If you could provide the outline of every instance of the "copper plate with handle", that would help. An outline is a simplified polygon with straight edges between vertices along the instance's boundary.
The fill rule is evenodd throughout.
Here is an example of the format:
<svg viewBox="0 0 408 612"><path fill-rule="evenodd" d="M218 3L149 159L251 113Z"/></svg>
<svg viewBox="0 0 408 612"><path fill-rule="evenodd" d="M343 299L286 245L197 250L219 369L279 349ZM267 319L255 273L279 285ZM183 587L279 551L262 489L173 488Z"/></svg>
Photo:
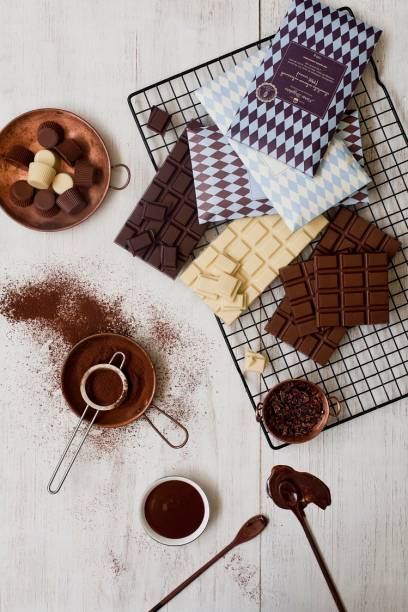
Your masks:
<svg viewBox="0 0 408 612"><path fill-rule="evenodd" d="M30 229L49 232L67 229L79 224L89 218L101 205L109 188L122 189L128 185L130 180L130 169L124 164L116 164L112 166L108 151L99 133L84 119L70 111L50 108L34 110L21 114L5 126L0 132L0 206L12 219ZM55 121L63 127L65 138L72 138L78 142L84 152L83 158L90 162L97 170L98 179L96 184L84 192L84 197L88 204L78 215L70 215L62 211L50 219L39 214L33 205L24 208L16 206L10 199L9 192L10 186L16 181L26 179L27 171L16 167L6 161L5 157L8 151L15 145L22 145L28 148L34 153L43 148L37 141L37 130L39 125L46 121ZM119 187L111 185L111 169L119 166L123 167L126 172L127 177L123 185ZM74 169L61 160L59 171L73 175Z"/></svg>

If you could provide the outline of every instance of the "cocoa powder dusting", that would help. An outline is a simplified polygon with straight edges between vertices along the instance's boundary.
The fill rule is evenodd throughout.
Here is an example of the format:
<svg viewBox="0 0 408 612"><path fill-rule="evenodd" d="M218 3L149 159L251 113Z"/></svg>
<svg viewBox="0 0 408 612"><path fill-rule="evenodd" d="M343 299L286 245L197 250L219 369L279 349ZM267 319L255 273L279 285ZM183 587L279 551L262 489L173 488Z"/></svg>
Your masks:
<svg viewBox="0 0 408 612"><path fill-rule="evenodd" d="M0 313L12 322L36 322L38 331L45 328L62 338L65 343L70 346L87 336L104 331L109 331L126 335L130 334L132 330L131 322L124 314L122 308L122 301L119 297L109 298L103 295L96 297L89 285L68 273L63 271L49 273L43 281L29 281L21 285L17 284L6 285L2 291L0 309Z"/></svg>
<svg viewBox="0 0 408 612"><path fill-rule="evenodd" d="M206 364L196 354L203 355L203 338L191 329L188 323L179 323L165 304L158 303L149 295L137 295L142 307L129 311L122 296L107 294L87 279L83 280L76 274L65 268L49 270L42 274L36 274L36 280L11 280L0 287L0 314L28 338L36 343L39 363L43 363L42 372L38 369L38 377L43 376L42 388L48 388L51 409L55 410L55 397L60 391L60 376L62 365L71 348L80 340L95 333L110 332L124 335L134 339L147 351L154 364L157 381L154 402L185 424L197 413L196 391L206 382ZM136 422L129 426L116 429L95 429L90 434L90 446L83 450L98 457L114 451L123 444L125 436L132 436L132 445L139 445L141 429L147 428L145 422ZM100 387L93 392L99 397L104 390ZM50 365L43 364L44 356ZM62 410L68 410L62 402ZM204 411L200 407L200 416ZM50 427L54 427L50 419Z"/></svg>
<svg viewBox="0 0 408 612"><path fill-rule="evenodd" d="M107 370L96 370L91 373L86 383L86 390L89 398L95 403L102 406L107 406L114 403L121 395L123 388L122 382L118 375L111 371Z"/></svg>
<svg viewBox="0 0 408 612"><path fill-rule="evenodd" d="M240 590L244 596L258 604L260 603L259 569L254 565L244 563L240 553L233 553L225 563L226 570L230 572L234 581L239 586Z"/></svg>

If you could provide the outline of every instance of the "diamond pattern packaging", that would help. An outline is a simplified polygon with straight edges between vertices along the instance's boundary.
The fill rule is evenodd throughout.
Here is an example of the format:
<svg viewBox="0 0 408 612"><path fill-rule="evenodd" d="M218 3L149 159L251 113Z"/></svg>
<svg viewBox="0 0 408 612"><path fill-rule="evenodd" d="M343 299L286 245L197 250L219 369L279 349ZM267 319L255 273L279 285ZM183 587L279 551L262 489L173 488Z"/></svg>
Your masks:
<svg viewBox="0 0 408 612"><path fill-rule="evenodd" d="M276 212L273 207L264 196L238 156L232 148L225 137L218 131L217 126L204 127L194 126L187 130L195 189L199 223L205 223L209 221L220 222L247 216L260 216Z"/></svg>
<svg viewBox="0 0 408 612"><path fill-rule="evenodd" d="M344 10L331 9L317 0L292 0L289 9L278 30L264 59L254 73L252 82L242 100L228 132L228 136L269 155L311 176L315 174L380 36L382 31L357 20Z"/></svg>
<svg viewBox="0 0 408 612"><path fill-rule="evenodd" d="M348 148L352 153L355 159L359 162L361 167L364 168L365 164L362 141L358 110L351 109L353 110L347 110L340 121L338 127L338 134L341 135ZM369 202L368 188L365 187L343 200L342 205L354 205L363 203L368 204Z"/></svg>
<svg viewBox="0 0 408 612"><path fill-rule="evenodd" d="M370 178L348 150L339 136L335 136L330 144L327 154L320 164L319 171L313 178L294 170L281 172L268 179L265 166L258 164L258 160L251 152L246 157L247 167L268 197L289 228L293 231L301 227L314 218L340 202L345 198L359 190L370 182Z"/></svg>
<svg viewBox="0 0 408 612"><path fill-rule="evenodd" d="M290 229L294 231L369 182L368 176L362 172L358 164L347 150L346 144L360 162L362 158L357 157L357 151L362 151L360 128L357 111L348 111L347 120L339 124L339 134L346 142L331 143L326 152L323 177L313 178L303 174L259 151L231 139L228 142L240 158L264 195L281 215ZM232 118L240 98L249 86L254 67L261 62L267 50L262 50L257 54L246 59L232 70L217 77L196 91L196 96L216 123L222 133L226 133L228 123ZM358 191L358 198L353 198L343 203L352 204L363 201L367 195ZM349 176L350 184L347 188L347 176L348 168L353 169ZM293 189L288 200L288 186ZM280 194L280 184L284 188ZM334 176L330 177L332 171Z"/></svg>

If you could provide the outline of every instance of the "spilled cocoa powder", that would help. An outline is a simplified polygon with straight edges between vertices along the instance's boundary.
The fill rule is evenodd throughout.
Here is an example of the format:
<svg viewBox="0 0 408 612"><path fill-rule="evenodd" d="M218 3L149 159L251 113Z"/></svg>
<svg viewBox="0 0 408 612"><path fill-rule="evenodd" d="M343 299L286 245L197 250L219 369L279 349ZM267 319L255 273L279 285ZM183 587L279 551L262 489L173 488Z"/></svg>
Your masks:
<svg viewBox="0 0 408 612"><path fill-rule="evenodd" d="M132 323L124 313L122 307L122 300L118 297L96 296L89 285L68 273L62 272L51 272L45 279L38 281L28 281L22 285L16 284L3 287L0 313L12 322L35 322L39 327L48 329L50 333L57 334L69 346L73 345L84 337L104 331L108 331L128 335L132 332Z"/></svg>
<svg viewBox="0 0 408 612"><path fill-rule="evenodd" d="M225 562L225 567L228 572L230 572L234 581L238 586L242 594L248 599L258 604L260 603L260 598L259 570L255 565L244 563L242 556L238 553L233 553Z"/></svg>
<svg viewBox="0 0 408 612"><path fill-rule="evenodd" d="M154 402L185 424L197 413L196 391L206 382L206 371L204 339L189 327L188 323L181 324L165 304L160 304L149 295L137 295L141 306L134 309L135 315L126 308L124 298L118 295L108 295L90 281L81 279L76 273L65 267L58 269L36 271L34 280L9 280L0 287L0 312L16 329L16 337L21 338L21 331L27 339L35 342L42 370L38 368L37 376L43 376L42 382L37 382L50 396L50 409L55 410L55 398L60 389L60 374L63 363L72 346L85 337L102 332L111 332L124 335L134 339L148 352L155 366L157 384ZM132 444L139 444L140 431L139 423L121 429L97 430L91 432L90 440L96 457L113 451L123 444L124 435L133 435ZM49 362L47 368L44 359Z"/></svg>

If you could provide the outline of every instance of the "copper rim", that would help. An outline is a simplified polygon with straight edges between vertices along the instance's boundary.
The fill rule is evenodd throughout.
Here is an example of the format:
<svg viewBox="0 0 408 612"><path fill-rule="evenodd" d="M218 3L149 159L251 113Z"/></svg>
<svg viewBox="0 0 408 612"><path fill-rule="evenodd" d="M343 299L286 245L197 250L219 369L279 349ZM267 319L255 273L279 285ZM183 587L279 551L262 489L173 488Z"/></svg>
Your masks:
<svg viewBox="0 0 408 612"><path fill-rule="evenodd" d="M154 366L148 353L133 339L121 334L107 332L92 335L84 338L74 345L69 352L64 361L61 370L61 378L60 378L62 394L68 406L76 416L80 415L84 407L74 408L65 390L65 385L64 376L67 365L72 356L78 349L82 345L94 339L100 339L107 336L120 339L124 339L133 345L143 358L150 369L152 377L151 385L152 389L147 399L145 404L137 413L126 419L118 423L108 424L95 421L94 426L102 428L115 428L125 426L137 420L144 415L152 403L156 388L156 378ZM121 411L121 406L109 412L112 414Z"/></svg>
<svg viewBox="0 0 408 612"><path fill-rule="evenodd" d="M92 134L96 141L98 149L98 158L103 165L103 180L101 186L100 192L94 202L90 202L84 211L83 215L76 219L70 220L58 227L51 224L49 226L37 227L28 221L9 210L7 205L0 195L0 206L8 216L21 225L32 230L44 232L53 232L66 230L76 226L83 222L93 215L101 205L105 198L110 185L111 175L111 161L105 144L101 136L95 128L87 121L75 113L63 109L51 108L41 108L25 112L16 117L6 124L0 131L0 157L4 157L5 151L1 151L2 147L2 136L15 124L23 122L25 120L36 124L41 121L33 118L39 115L49 113L53 115L52 120L62 120L67 119L77 126L78 134L82 135L84 131ZM9 148L13 144L22 144L29 147L29 143L14 143L11 141L8 145Z"/></svg>

